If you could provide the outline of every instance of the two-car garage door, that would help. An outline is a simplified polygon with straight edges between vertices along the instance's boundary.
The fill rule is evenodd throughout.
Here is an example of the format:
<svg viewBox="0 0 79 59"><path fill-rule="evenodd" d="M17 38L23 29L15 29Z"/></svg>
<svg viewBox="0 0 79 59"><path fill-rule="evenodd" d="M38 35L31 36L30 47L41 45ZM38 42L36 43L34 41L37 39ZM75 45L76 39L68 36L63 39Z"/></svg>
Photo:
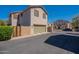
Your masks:
<svg viewBox="0 0 79 59"><path fill-rule="evenodd" d="M46 32L46 26L44 25L34 25L34 34Z"/></svg>

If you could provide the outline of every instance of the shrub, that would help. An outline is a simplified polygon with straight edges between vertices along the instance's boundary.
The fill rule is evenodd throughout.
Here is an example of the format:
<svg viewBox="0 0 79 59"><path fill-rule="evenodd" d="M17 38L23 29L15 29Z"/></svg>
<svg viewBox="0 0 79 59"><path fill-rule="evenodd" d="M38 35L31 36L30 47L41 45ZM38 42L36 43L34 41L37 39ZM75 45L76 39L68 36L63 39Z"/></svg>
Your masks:
<svg viewBox="0 0 79 59"><path fill-rule="evenodd" d="M0 41L10 40L11 38L12 33L13 31L13 27L11 26L0 26Z"/></svg>

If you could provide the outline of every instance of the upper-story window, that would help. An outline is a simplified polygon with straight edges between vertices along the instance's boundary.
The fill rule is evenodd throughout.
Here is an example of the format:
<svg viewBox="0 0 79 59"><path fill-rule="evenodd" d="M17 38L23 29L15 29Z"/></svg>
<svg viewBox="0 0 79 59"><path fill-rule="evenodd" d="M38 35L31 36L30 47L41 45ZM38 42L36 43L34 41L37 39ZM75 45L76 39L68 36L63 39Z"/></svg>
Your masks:
<svg viewBox="0 0 79 59"><path fill-rule="evenodd" d="M43 13L43 18L46 19L46 14Z"/></svg>
<svg viewBox="0 0 79 59"><path fill-rule="evenodd" d="M34 10L34 16L39 17L39 11L38 10Z"/></svg>

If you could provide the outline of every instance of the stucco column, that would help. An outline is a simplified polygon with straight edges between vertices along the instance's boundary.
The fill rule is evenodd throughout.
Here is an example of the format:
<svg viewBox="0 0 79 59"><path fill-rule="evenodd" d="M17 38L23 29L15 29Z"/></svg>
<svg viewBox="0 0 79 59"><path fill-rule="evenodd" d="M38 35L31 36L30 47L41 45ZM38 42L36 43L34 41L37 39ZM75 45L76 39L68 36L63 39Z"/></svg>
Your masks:
<svg viewBox="0 0 79 59"><path fill-rule="evenodd" d="M52 33L54 30L54 25L52 23Z"/></svg>
<svg viewBox="0 0 79 59"><path fill-rule="evenodd" d="M31 29L31 35L35 34L34 33L34 29L32 23L30 27Z"/></svg>
<svg viewBox="0 0 79 59"><path fill-rule="evenodd" d="M48 32L47 29L48 26L46 24L46 32Z"/></svg>

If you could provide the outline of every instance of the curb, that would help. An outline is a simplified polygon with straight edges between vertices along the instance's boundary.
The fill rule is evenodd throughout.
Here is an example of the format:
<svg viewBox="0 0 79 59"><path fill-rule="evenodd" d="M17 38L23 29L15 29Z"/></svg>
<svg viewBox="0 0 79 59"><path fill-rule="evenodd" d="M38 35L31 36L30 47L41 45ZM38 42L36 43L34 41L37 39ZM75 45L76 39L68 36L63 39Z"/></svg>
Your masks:
<svg viewBox="0 0 79 59"><path fill-rule="evenodd" d="M26 38L32 37L44 34L49 34L51 32L45 32L45 33L33 34L33 35L21 36L12 38L11 40L15 40L19 39Z"/></svg>

